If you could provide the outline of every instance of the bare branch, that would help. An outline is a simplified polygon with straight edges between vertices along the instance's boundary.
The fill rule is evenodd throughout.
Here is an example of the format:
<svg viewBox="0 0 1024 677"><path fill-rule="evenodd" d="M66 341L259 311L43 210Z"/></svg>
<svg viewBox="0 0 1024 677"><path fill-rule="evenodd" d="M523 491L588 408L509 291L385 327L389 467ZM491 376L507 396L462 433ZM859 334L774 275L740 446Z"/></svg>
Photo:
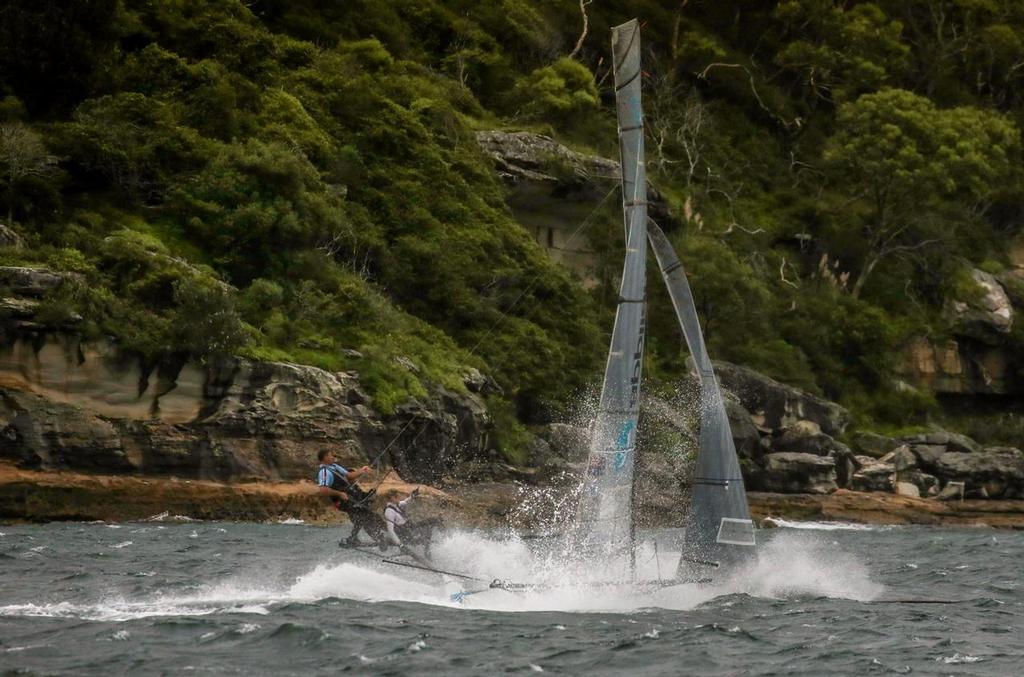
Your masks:
<svg viewBox="0 0 1024 677"><path fill-rule="evenodd" d="M786 257L783 256L779 271L780 280L784 283L794 288L800 288L797 284L787 279L785 275L785 269L787 265Z"/></svg>
<svg viewBox="0 0 1024 677"><path fill-rule="evenodd" d="M570 60L575 57L582 47L589 30L589 19L586 10L586 6L592 3L594 0L580 0L580 9L583 19L583 25L581 34L573 50L569 55Z"/></svg>
<svg viewBox="0 0 1024 677"><path fill-rule="evenodd" d="M713 62L705 67L697 76L702 80L706 80L711 69L718 67L742 69L747 75L749 80L751 90L760 108L773 118L777 120L787 129L793 126L799 128L803 123L802 119L798 117L791 121L786 120L767 107L761 97L756 87L754 76L752 72L745 66L741 64L735 63Z"/></svg>

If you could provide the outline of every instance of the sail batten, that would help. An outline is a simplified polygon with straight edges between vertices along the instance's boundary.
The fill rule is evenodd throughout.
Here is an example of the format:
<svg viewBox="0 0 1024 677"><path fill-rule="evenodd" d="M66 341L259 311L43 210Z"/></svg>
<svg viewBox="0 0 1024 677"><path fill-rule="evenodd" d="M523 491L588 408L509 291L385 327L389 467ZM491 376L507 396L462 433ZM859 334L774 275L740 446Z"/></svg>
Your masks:
<svg viewBox="0 0 1024 677"><path fill-rule="evenodd" d="M641 95L639 23L634 20L612 29L612 47L620 146L620 161L622 173L623 218L626 242L626 251L615 319L605 372L599 409L591 430L590 450L577 513L577 528L584 546L620 551L623 543L632 543L632 493L640 386L645 336L646 302L647 204Z"/></svg>

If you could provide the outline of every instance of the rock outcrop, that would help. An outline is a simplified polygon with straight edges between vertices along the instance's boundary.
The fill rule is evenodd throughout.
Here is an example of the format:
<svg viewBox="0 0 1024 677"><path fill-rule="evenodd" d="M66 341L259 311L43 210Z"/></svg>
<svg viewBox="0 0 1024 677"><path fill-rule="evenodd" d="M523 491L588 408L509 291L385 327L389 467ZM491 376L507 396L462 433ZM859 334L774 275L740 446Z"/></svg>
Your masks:
<svg viewBox="0 0 1024 677"><path fill-rule="evenodd" d="M752 474L750 483L756 490L777 493L799 493L826 494L836 491L836 467L833 459L809 453L791 452L777 452L766 454L764 467Z"/></svg>
<svg viewBox="0 0 1024 677"><path fill-rule="evenodd" d="M476 138L482 149L493 158L498 175L507 187L506 201L516 220L529 231L552 258L579 275L586 286L597 284L597 260L585 235L580 236L579 228L608 197L620 182L621 174L618 161L575 152L546 136L529 132L479 131ZM678 221L673 215L667 203L653 186L648 186L649 214L666 229L674 227Z"/></svg>
<svg viewBox="0 0 1024 677"><path fill-rule="evenodd" d="M1020 385L1014 371L1014 360L1004 347L989 345L966 338L936 342L923 338L918 338L911 341L903 351L903 358L897 370L901 377L914 387L922 388L937 394L985 394L1004 395L1019 391Z"/></svg>
<svg viewBox="0 0 1024 677"><path fill-rule="evenodd" d="M1024 269L1018 266L997 276L975 269L970 274L979 291L977 298L952 301L949 307L954 338L940 341L918 337L909 342L903 351L903 359L897 370L903 379L913 387L926 389L935 394L970 394L1003 395L1019 393L1022 387L1018 376L1020 360L1014 351L1007 349L1007 342L1015 317L1014 303L1024 303Z"/></svg>
<svg viewBox="0 0 1024 677"><path fill-rule="evenodd" d="M832 436L842 434L849 422L849 413L839 405L796 388L778 382L748 368L716 360L714 364L721 385L735 395L759 428L778 431L787 428L798 421L805 420L816 423L824 434Z"/></svg>
<svg viewBox="0 0 1024 677"><path fill-rule="evenodd" d="M1014 317L1014 310L1009 298L1002 286L993 275L975 268L971 273L972 279L981 292L977 298L953 301L954 329L958 335L972 337L984 343L998 345L1004 336L1010 332Z"/></svg>
<svg viewBox="0 0 1024 677"><path fill-rule="evenodd" d="M454 393L438 388L428 402L409 402L387 417L375 411L355 372L330 373L314 367L226 358L200 364L170 357L150 364L108 342L84 342L69 334L8 332L0 352L0 454L29 467L74 469L120 473L154 473L201 479L236 480L249 478L287 480L311 476L319 448L334 448L342 463L362 464L393 444L381 460L394 466L404 478L414 481L436 481L463 457L487 451L490 422L482 397L472 392Z"/></svg>

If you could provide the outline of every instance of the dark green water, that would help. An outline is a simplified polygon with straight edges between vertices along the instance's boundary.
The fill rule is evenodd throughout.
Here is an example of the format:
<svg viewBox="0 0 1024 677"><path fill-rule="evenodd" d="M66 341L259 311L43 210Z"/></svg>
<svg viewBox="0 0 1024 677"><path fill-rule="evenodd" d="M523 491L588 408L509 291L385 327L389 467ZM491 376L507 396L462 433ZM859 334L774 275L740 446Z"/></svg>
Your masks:
<svg viewBox="0 0 1024 677"><path fill-rule="evenodd" d="M1024 675L1024 534L983 529L897 528L856 529L784 528L759 532L763 555L755 568L716 586L679 586L648 594L628 589L567 588L523 594L491 589L468 596L461 605L449 599L461 586L430 575L399 569L336 547L343 530L293 525L146 522L119 525L63 524L0 527L0 671L22 674L329 674L344 672L402 675L528 673L586 675L820 675L833 674ZM535 544L464 531L448 537L438 550L439 564L482 577L518 580L566 575L535 552ZM659 532L660 561L649 548L639 557L646 576L672 569L670 545L679 534ZM878 601L897 598L963 600L955 605L891 604Z"/></svg>

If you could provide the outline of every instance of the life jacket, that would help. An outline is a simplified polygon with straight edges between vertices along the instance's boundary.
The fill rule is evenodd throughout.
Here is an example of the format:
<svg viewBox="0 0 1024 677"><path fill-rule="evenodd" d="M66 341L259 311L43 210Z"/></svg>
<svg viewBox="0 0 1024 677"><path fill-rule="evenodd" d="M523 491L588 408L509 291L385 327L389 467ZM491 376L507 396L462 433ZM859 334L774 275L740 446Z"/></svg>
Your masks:
<svg viewBox="0 0 1024 677"><path fill-rule="evenodd" d="M349 501L344 501L336 497L331 498L340 507L358 507L352 504L360 504L372 496L372 492L366 492L357 485L349 480L345 475L336 470L333 466L326 466L334 479L331 484L331 487L337 490L345 492L349 497Z"/></svg>
<svg viewBox="0 0 1024 677"><path fill-rule="evenodd" d="M388 510L393 510L407 522L409 518L399 504L395 502L390 502L386 505L385 512L385 520ZM404 526L404 524L402 525L395 523L396 527Z"/></svg>

